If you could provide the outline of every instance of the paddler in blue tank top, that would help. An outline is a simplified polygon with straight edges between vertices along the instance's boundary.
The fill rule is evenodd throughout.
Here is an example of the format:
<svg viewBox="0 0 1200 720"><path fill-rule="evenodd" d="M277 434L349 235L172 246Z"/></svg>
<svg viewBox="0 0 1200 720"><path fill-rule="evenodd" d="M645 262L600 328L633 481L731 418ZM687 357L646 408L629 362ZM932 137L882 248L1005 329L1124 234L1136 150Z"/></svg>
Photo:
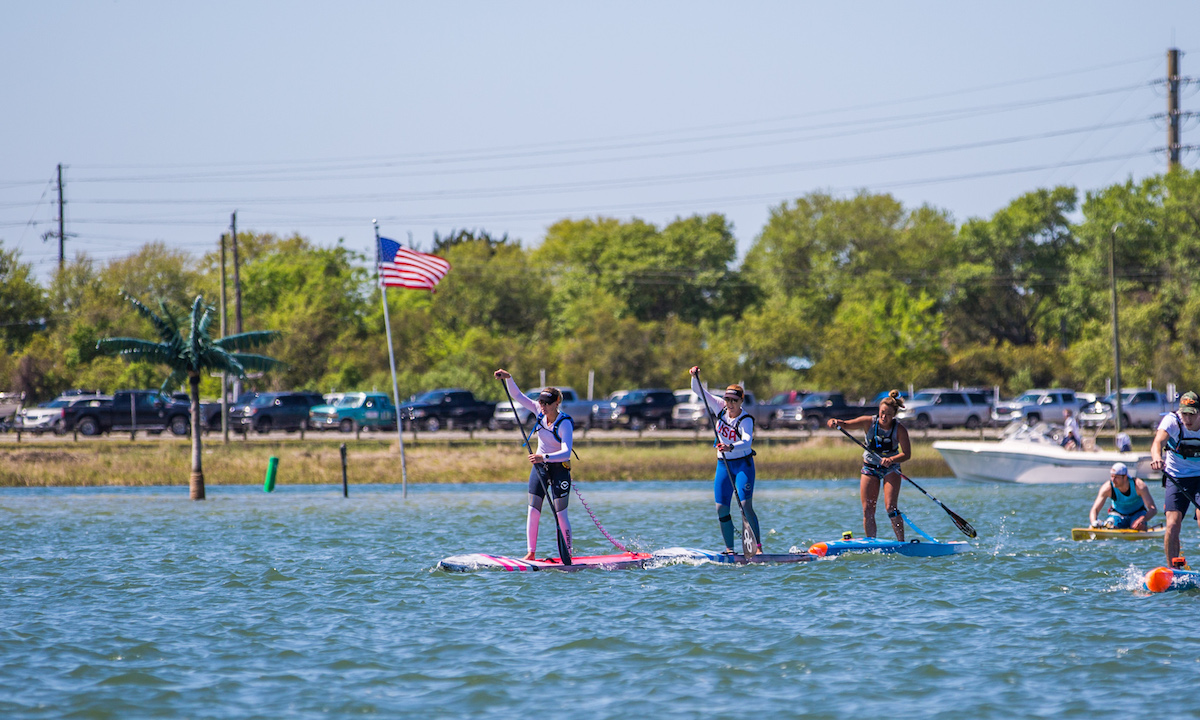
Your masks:
<svg viewBox="0 0 1200 720"><path fill-rule="evenodd" d="M885 507L897 540L904 541L904 522L897 505L901 482L901 463L911 457L911 446L906 428L896 420L896 414L905 406L897 390L893 390L880 403L877 414L861 416L850 420L830 419L827 424L829 428L866 429L866 451L863 455L863 465L860 471L860 497L862 505L864 536L876 538L877 527L875 517L881 483L884 491Z"/></svg>
<svg viewBox="0 0 1200 720"><path fill-rule="evenodd" d="M692 390L707 406L716 419L719 442L716 446L718 458L714 479L714 496L721 534L725 544L725 554L736 554L733 548L735 532L731 514L734 491L740 499L742 510L757 540L758 553L762 552L760 525L752 504L755 476L754 453L752 446L754 427L754 418L742 410L744 391L740 385L729 385L720 399L701 387L698 377L699 366L690 368Z"/></svg>
<svg viewBox="0 0 1200 720"><path fill-rule="evenodd" d="M1157 514L1157 509L1147 485L1140 479L1129 476L1127 465L1119 462L1112 466L1110 473L1110 480L1102 485L1090 512L1090 527L1142 530L1147 529L1149 521ZM1099 514L1107 501L1111 503L1107 518L1103 521L1099 521Z"/></svg>

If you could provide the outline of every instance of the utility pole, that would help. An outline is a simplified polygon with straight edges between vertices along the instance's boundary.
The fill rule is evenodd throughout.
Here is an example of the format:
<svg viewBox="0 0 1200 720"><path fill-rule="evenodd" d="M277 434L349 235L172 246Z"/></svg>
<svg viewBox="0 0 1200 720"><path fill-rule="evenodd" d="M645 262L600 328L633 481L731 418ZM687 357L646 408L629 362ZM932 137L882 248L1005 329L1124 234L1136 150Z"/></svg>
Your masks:
<svg viewBox="0 0 1200 720"><path fill-rule="evenodd" d="M1111 316L1114 363L1114 374L1115 386L1113 390L1115 405L1115 422L1114 449L1120 446L1119 439L1122 428L1123 411L1121 393L1120 358L1118 321L1118 305L1115 275L1115 238L1117 230L1122 227L1122 223L1115 223L1110 230L1110 247L1109 260L1111 295Z"/></svg>
<svg viewBox="0 0 1200 720"><path fill-rule="evenodd" d="M65 218L64 209L65 203L63 179L63 166L60 162L57 167L58 221L58 229L57 233L50 231L43 233L42 240L45 241L51 238L57 237L59 243L58 266L60 274L63 270L65 265L65 239L67 235L65 232Z"/></svg>
<svg viewBox="0 0 1200 720"><path fill-rule="evenodd" d="M220 334L223 339L227 334L226 281L226 235L222 233L220 243ZM228 444L229 440L228 413L228 373L223 371L221 377L221 425L224 444Z"/></svg>
<svg viewBox="0 0 1200 720"><path fill-rule="evenodd" d="M1180 155L1182 147L1181 138L1181 112L1179 106L1179 88L1180 84L1179 53L1178 48L1169 48L1167 54L1167 76L1166 80L1167 90L1167 147L1168 172L1180 167Z"/></svg>
<svg viewBox="0 0 1200 720"><path fill-rule="evenodd" d="M64 194L62 175L62 165L60 162L57 166L58 206L58 220L59 228L58 232L59 246L59 259L58 261L60 274L63 271L65 263L65 241Z"/></svg>
<svg viewBox="0 0 1200 720"><path fill-rule="evenodd" d="M237 214L235 210L231 215L231 231L233 262L235 306L235 333L239 334L243 332L241 287L240 282L240 269L239 250L236 226ZM241 379L237 378L234 382L234 390L235 400L241 396Z"/></svg>

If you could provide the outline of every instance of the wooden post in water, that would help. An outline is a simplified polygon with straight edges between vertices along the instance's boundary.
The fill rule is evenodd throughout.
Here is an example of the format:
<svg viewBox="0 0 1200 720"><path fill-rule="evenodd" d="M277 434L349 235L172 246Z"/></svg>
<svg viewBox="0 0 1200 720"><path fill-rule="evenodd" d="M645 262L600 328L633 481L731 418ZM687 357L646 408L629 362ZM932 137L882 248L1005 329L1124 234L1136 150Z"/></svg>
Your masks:
<svg viewBox="0 0 1200 720"><path fill-rule="evenodd" d="M345 443L340 444L340 452L342 476L342 481L343 497L348 498L347 458L347 447Z"/></svg>

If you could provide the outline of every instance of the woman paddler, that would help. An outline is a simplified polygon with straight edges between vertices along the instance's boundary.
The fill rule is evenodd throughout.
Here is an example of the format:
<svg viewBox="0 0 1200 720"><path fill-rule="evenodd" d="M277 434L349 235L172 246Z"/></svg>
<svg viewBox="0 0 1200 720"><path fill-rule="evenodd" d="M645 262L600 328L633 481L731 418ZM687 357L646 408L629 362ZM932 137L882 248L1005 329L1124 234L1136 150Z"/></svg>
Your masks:
<svg viewBox="0 0 1200 720"><path fill-rule="evenodd" d="M716 419L716 430L719 441L715 442L718 458L714 480L714 496L720 528L725 545L725 554L736 554L733 548L735 531L731 514L731 506L735 490L740 499L743 513L755 535L758 552L762 553L761 534L758 519L753 509L752 500L755 477L754 453L752 446L754 427L754 418L743 411L744 391L740 384L729 385L720 399L702 388L698 378L699 366L690 368L692 391L706 403L710 412Z"/></svg>
<svg viewBox="0 0 1200 720"><path fill-rule="evenodd" d="M570 464L573 434L573 422L569 415L558 412L563 396L557 388L549 387L542 390L535 403L522 393L509 372L499 368L493 375L505 382L511 396L516 402L531 412L535 422L532 434L536 433L538 440L537 449L529 454L528 458L532 465L528 481L527 550L524 560L535 560L540 517L545 494L545 483L549 481L552 507L556 513L567 547L571 548L571 529L567 511L571 485Z"/></svg>
<svg viewBox="0 0 1200 720"><path fill-rule="evenodd" d="M864 536L875 538L877 530L875 517L880 485L883 484L886 510L897 539L904 542L904 522L897 505L901 481L901 463L911 457L911 446L906 428L896 420L897 413L905 406L898 390L893 390L881 401L876 415L865 415L849 420L830 419L827 424L831 428L861 429L867 428L863 465L860 472L860 497L862 505Z"/></svg>

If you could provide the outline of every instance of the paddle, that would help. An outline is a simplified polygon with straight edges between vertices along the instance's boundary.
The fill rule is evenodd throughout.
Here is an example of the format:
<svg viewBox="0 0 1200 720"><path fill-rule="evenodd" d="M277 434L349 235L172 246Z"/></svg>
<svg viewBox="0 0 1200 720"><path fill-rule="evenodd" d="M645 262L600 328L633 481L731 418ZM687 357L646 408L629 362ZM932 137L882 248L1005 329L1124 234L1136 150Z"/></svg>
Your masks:
<svg viewBox="0 0 1200 720"><path fill-rule="evenodd" d="M718 450L719 458L725 466L726 472L733 487L733 498L738 501L743 527L742 538L743 554L747 560L757 554L757 546L759 542L747 518L744 506L740 497L737 492L735 476L731 471L724 453ZM718 422L705 397L700 398L707 412L713 427L714 437L718 445L722 444L717 429ZM699 370L697 368L696 377L699 383Z"/></svg>
<svg viewBox="0 0 1200 720"><path fill-rule="evenodd" d="M910 483L925 495L938 504L950 517L958 529L966 535L971 538L977 537L977 533L973 527L963 518L951 510L942 502L927 492L910 478L898 471L894 471ZM856 444L860 446L864 451L871 452L864 443L860 441L840 426L837 426L839 430Z"/></svg>
<svg viewBox="0 0 1200 720"><path fill-rule="evenodd" d="M554 502L549 477L543 463L535 463L534 467L543 486L546 498L554 515L558 548L561 562L565 566L570 566L572 562L570 548L563 534ZM534 427L528 435L525 434L523 423L516 410L515 405L504 378L498 378L503 387L509 403L524 439L523 446L532 451L530 443L533 434L536 430L536 418Z"/></svg>

